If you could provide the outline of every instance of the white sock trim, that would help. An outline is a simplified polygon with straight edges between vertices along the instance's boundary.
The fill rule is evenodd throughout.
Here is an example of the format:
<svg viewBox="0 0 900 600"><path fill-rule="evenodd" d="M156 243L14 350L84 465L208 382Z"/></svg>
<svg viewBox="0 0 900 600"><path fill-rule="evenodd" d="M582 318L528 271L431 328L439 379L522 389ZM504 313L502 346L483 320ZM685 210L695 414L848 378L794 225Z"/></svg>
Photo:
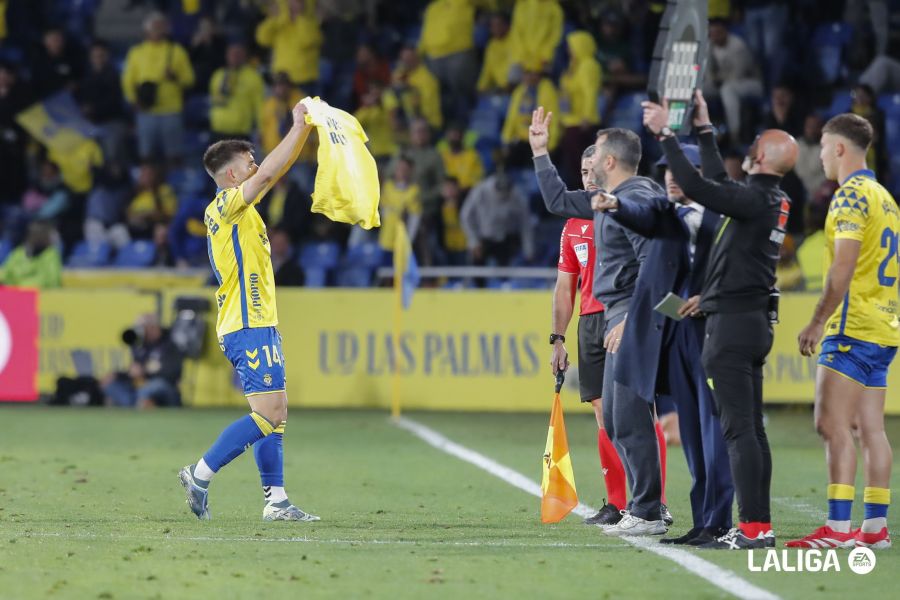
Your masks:
<svg viewBox="0 0 900 600"><path fill-rule="evenodd" d="M210 481L215 473L207 464L202 457L196 464L194 469L193 476L197 479L204 481Z"/></svg>
<svg viewBox="0 0 900 600"><path fill-rule="evenodd" d="M844 521L830 520L830 519L826 521L826 525L836 532L843 533L849 533L851 529L851 521L849 520Z"/></svg>
<svg viewBox="0 0 900 600"><path fill-rule="evenodd" d="M878 518L865 519L862 524L862 531L865 533L879 533L883 528L887 527L887 519L884 517L876 517Z"/></svg>
<svg viewBox="0 0 900 600"><path fill-rule="evenodd" d="M274 503L281 502L288 499L284 487L274 486L264 486L263 489L265 499L267 503Z"/></svg>

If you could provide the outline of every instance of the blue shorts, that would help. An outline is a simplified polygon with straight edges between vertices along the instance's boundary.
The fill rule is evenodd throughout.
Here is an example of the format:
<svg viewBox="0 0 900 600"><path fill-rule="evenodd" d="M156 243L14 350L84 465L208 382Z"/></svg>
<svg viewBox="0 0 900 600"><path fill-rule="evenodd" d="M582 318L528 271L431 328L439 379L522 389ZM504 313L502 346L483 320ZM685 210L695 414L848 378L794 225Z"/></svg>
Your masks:
<svg viewBox="0 0 900 600"><path fill-rule="evenodd" d="M236 331L219 338L220 346L240 378L245 396L285 390L285 372L281 336L275 327L249 328Z"/></svg>
<svg viewBox="0 0 900 600"><path fill-rule="evenodd" d="M818 364L826 368L834 371L868 388L886 388L888 369L897 351L897 347L883 346L878 344L862 341L843 335L834 335L824 338Z"/></svg>

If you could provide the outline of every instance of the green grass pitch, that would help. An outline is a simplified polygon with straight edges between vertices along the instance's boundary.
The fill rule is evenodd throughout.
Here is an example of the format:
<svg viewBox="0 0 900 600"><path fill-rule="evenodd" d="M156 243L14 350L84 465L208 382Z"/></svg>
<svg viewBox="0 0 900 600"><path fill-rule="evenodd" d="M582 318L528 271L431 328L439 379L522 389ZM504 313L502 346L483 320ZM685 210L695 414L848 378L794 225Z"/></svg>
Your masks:
<svg viewBox="0 0 900 600"><path fill-rule="evenodd" d="M606 536L571 516L556 526L539 523L539 500L395 427L382 411L292 411L285 440L286 483L292 501L324 519L314 524L261 522L262 495L252 453L245 453L217 476L211 487L212 522L198 522L187 509L176 475L180 467L196 459L224 426L242 413L222 410L132 412L0 407L0 599L61 598L438 598L721 598L729 595L671 561ZM823 519L825 476L822 451L808 411L769 411L769 430L774 454L773 519L780 541L807 533ZM547 428L547 414L415 413L407 415L452 439L538 481ZM693 552L782 598L891 597L900 548L879 552L875 571L862 577L849 571L843 550L841 573L751 573L745 552ZM603 497L593 415L568 414L567 425L580 500L597 507ZM681 448L670 448L668 495L677 535L689 528L688 475ZM889 438L900 444L900 419L889 420ZM858 480L854 524L861 518L862 480ZM891 516L892 531L899 532L896 509Z"/></svg>

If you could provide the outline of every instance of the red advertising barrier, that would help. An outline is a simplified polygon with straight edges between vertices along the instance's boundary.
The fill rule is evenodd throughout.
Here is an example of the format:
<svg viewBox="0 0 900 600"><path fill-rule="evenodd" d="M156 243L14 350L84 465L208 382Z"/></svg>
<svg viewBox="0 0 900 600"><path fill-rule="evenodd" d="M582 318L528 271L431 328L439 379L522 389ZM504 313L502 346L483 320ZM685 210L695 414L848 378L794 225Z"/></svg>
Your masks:
<svg viewBox="0 0 900 600"><path fill-rule="evenodd" d="M39 320L38 315L38 291L31 290L0 287L0 401L36 401L38 397L37 385Z"/></svg>

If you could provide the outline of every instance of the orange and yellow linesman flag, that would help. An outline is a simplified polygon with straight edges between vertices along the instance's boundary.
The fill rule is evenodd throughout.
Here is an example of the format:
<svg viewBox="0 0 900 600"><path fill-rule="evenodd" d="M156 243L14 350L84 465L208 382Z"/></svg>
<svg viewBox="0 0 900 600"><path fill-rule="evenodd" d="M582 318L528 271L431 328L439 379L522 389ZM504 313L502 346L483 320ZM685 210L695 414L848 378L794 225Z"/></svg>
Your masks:
<svg viewBox="0 0 900 600"><path fill-rule="evenodd" d="M547 441L542 463L542 490L541 519L543 523L556 523L560 521L577 506L578 502L560 398L560 392L565 374L561 370L557 376L556 389L551 412Z"/></svg>

